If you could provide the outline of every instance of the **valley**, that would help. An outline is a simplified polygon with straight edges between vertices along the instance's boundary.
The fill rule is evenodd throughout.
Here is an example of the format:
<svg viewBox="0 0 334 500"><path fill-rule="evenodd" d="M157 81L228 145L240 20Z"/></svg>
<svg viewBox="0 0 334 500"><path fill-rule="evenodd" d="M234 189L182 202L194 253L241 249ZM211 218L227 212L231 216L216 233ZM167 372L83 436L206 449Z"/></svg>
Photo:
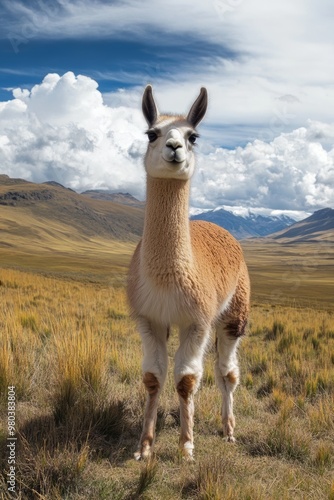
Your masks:
<svg viewBox="0 0 334 500"><path fill-rule="evenodd" d="M106 284L125 283L127 267L143 228L144 206L129 195L109 195L94 191L80 195L56 183L35 184L19 179L11 179L7 176L0 176L0 261L2 266L67 278ZM282 231L265 238L249 238L241 241L251 276L253 302L307 305L313 304L319 307L332 307L334 292L334 253L332 241L333 216L334 210L326 209L316 213L308 219L299 222ZM308 236L305 241L303 235L306 227ZM110 197L117 202L104 199Z"/></svg>

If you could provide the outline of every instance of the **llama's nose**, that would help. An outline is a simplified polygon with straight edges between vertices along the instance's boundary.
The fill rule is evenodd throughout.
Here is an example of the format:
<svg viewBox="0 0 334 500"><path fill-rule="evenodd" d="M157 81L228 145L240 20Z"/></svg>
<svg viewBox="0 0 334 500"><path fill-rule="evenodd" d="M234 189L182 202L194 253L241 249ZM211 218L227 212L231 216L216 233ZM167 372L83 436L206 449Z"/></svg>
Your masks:
<svg viewBox="0 0 334 500"><path fill-rule="evenodd" d="M175 150L182 147L182 145L181 141L175 138L169 138L166 142L166 146L172 148L174 150Z"/></svg>

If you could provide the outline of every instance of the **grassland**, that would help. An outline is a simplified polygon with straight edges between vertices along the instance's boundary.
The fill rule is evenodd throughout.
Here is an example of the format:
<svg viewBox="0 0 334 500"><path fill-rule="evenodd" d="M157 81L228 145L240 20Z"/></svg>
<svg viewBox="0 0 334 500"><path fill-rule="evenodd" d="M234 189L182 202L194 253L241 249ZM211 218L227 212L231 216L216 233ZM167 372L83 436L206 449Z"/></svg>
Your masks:
<svg viewBox="0 0 334 500"><path fill-rule="evenodd" d="M244 252L251 276L253 300L257 302L287 305L293 305L297 307L326 308L333 310L334 300L334 245L325 241L316 243L282 244L268 240L244 240L243 245Z"/></svg>
<svg viewBox="0 0 334 500"><path fill-rule="evenodd" d="M24 499L183 499L255 499L334 499L334 361L333 254L326 246L272 247L266 251L262 244L248 243L245 250L253 281L253 307L248 337L243 340L239 355L242 377L235 399L237 445L225 443L220 434L220 396L215 386L213 370L214 350L212 345L207 354L202 385L196 397L195 444L195 463L184 463L177 454L179 416L171 369L160 403L156 455L153 460L144 464L135 462L132 457L139 436L145 395L141 380L141 348L139 336L129 318L123 284L125 271L133 246L116 246L109 254L103 242L91 242L76 253L70 248L59 248L57 252L23 253L5 248L1 248L0 301L1 471L0 495L7 499L6 399L8 385L15 385L17 398L17 497ZM177 344L177 333L173 332L168 346L171 364Z"/></svg>

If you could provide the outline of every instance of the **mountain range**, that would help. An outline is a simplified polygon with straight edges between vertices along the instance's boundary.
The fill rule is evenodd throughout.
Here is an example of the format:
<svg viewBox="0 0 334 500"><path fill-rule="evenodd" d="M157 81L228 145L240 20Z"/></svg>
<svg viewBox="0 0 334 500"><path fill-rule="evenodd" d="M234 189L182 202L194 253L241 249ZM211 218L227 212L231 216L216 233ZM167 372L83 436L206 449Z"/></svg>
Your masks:
<svg viewBox="0 0 334 500"><path fill-rule="evenodd" d="M269 216L259 215L248 211L246 215L238 215L223 209L216 209L191 216L191 220L206 220L217 224L223 227L229 231L238 239L243 239L251 237L262 237L289 227L296 222L294 219L285 215L275 216ZM95 189L97 190L88 190L81 193L83 195L94 199L112 202L144 209L145 205L145 201L140 201L128 193L114 193L109 191Z"/></svg>
<svg viewBox="0 0 334 500"><path fill-rule="evenodd" d="M105 245L106 250L111 247L108 241L138 241L143 229L145 203L136 199L128 193L114 193L98 190L91 190L80 194L53 181L39 184L20 179L15 179L0 174L0 247L23 249L30 245L32 251L37 248L50 251L54 248L73 248L73 240L78 245ZM284 244L294 242L334 241L334 209L326 208L316 212L308 218L298 222L286 216L266 216L255 214L249 211L243 217L222 209L217 209L193 216L193 220L199 219L211 221L227 229L239 239L254 238L270 239Z"/></svg>
<svg viewBox="0 0 334 500"><path fill-rule="evenodd" d="M233 213L224 209L220 208L195 215L190 218L193 220L205 220L216 224L225 228L238 239L243 239L251 237L263 237L282 230L290 226L297 221L285 215L275 216L269 216L259 215L248 211L247 215L241 216Z"/></svg>

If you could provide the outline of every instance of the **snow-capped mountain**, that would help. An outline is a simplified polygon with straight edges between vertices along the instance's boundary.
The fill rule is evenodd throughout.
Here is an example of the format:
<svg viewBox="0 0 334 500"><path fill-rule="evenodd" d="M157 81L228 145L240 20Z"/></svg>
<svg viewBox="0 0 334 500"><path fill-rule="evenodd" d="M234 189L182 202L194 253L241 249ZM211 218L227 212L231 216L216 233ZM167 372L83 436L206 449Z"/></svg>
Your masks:
<svg viewBox="0 0 334 500"><path fill-rule="evenodd" d="M195 214L191 216L191 220L205 220L216 224L228 230L238 239L243 239L253 237L263 237L275 232L280 231L295 223L296 219L284 214L276 215L264 215L255 213L248 209L235 208L234 210L231 206L231 210L227 210L223 208L219 208L212 210L208 210L204 212Z"/></svg>

